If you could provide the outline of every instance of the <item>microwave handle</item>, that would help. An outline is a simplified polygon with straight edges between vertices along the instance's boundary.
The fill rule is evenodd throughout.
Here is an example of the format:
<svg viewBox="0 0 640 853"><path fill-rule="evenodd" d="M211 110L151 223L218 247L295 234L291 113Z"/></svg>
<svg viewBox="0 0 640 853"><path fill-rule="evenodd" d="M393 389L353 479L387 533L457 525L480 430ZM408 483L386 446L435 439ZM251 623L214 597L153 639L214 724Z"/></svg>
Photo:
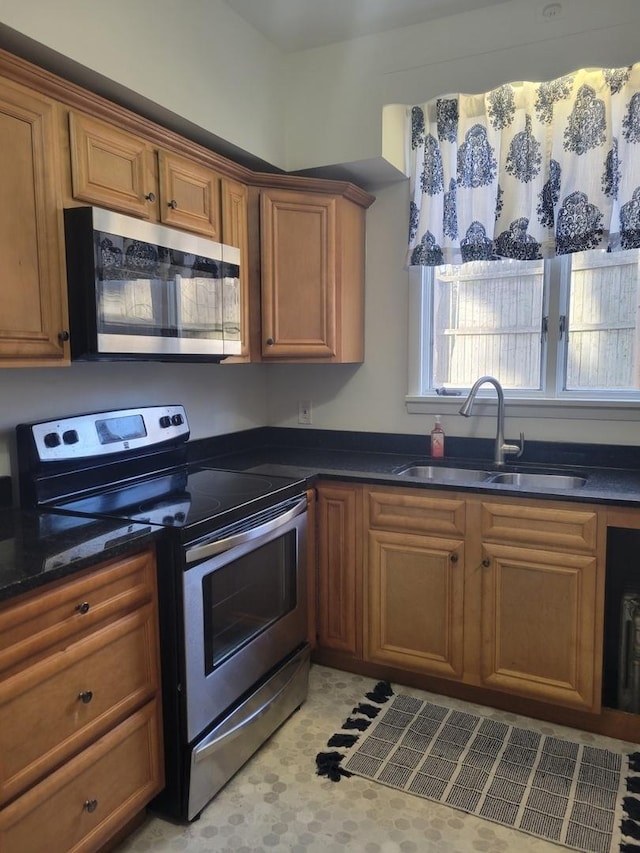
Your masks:
<svg viewBox="0 0 640 853"><path fill-rule="evenodd" d="M222 539L194 546L186 550L185 560L188 564L220 554L233 548L263 536L277 529L305 511L307 506L307 500L306 496L290 509L275 518L270 520L259 526Z"/></svg>

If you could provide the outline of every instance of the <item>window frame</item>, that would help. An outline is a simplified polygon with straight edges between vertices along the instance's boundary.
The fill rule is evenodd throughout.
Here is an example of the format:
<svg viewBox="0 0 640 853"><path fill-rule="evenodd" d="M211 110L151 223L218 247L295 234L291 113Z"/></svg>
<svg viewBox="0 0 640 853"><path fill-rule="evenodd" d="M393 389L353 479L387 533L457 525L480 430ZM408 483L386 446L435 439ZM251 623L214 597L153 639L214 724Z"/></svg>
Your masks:
<svg viewBox="0 0 640 853"><path fill-rule="evenodd" d="M597 395L564 389L564 373L567 361L567 334L559 341L560 317L569 315L569 288L571 269L570 255L544 261L545 275L543 310L548 319L548 329L542 355L540 390L520 390L505 388L504 393L510 407L517 406L519 415L529 418L554 418L640 421L640 389L634 394L627 391L598 391ZM441 411L458 410L470 388L451 388L444 396L426 387L431 373L432 350L427 348L433 300L433 291L428 278L433 274L430 267L409 266L408 271L409 300L408 335L408 391L405 399L408 413L433 413L435 408ZM495 392L490 386L479 391L479 401L495 402Z"/></svg>

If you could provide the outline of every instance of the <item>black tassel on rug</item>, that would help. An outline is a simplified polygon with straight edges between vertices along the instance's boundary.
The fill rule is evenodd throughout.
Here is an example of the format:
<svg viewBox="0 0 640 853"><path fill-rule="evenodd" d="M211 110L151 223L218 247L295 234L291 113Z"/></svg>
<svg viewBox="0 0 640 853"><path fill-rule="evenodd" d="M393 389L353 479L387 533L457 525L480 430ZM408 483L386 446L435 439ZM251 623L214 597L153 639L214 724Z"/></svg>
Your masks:
<svg viewBox="0 0 640 853"><path fill-rule="evenodd" d="M640 800L633 796L625 796L622 801L624 816L620 826L622 835L634 841L622 841L619 847L620 853L640 853L640 844L632 842L636 841L640 842ZM627 776L626 781L626 789L631 794L640 794L640 776ZM635 752L627 756L630 771L637 773L640 769L640 752Z"/></svg>
<svg viewBox="0 0 640 853"><path fill-rule="evenodd" d="M332 781L336 782L340 781L341 776L351 777L352 773L343 769L339 764L345 756L337 751L330 753L318 753L316 757L317 771L317 775L326 776Z"/></svg>
<svg viewBox="0 0 640 853"><path fill-rule="evenodd" d="M338 752L321 752L316 755L317 775L324 776L335 782L340 781L341 777L352 777L352 773L343 769L340 765L346 754ZM366 703L359 703L350 713L363 715L362 718L348 717L342 726L342 729L365 731L370 726L373 719L379 714L381 709ZM383 705L394 694L389 681L379 681L371 691L365 694L366 699ZM341 732L337 732L329 740L326 746L348 748L354 745L358 739L358 735Z"/></svg>
<svg viewBox="0 0 640 853"><path fill-rule="evenodd" d="M393 695L393 691L389 682L387 681L379 681L372 691L365 694L366 698L377 703L384 703Z"/></svg>

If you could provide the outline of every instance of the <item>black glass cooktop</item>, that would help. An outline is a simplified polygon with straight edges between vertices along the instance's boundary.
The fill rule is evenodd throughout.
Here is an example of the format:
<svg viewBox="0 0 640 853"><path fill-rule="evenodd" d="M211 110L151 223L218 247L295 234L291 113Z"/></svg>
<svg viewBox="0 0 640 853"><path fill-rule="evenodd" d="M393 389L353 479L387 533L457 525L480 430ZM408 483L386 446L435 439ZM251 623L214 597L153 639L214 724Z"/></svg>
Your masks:
<svg viewBox="0 0 640 853"><path fill-rule="evenodd" d="M160 475L125 484L116 484L97 493L55 502L50 508L92 517L113 518L160 526L186 529L206 527L212 529L228 524L299 494L305 490L305 481L294 478L208 468L201 466L184 466Z"/></svg>

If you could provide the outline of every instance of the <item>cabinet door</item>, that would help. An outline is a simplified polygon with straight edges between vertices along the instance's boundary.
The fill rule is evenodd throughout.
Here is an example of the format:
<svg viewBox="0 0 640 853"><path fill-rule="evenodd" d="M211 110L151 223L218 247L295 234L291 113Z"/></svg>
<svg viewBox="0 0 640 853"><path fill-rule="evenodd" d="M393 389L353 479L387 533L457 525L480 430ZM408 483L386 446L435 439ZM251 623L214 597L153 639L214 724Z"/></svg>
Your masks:
<svg viewBox="0 0 640 853"><path fill-rule="evenodd" d="M222 235L220 223L220 176L210 169L183 157L160 150L158 154L160 194L160 218L163 223L197 233L217 241L221 240Z"/></svg>
<svg viewBox="0 0 640 853"><path fill-rule="evenodd" d="M596 556L570 554L505 545L485 544L483 548L482 609L482 680L485 685L543 701L595 711L600 708L600 667L596 665L595 615L596 611Z"/></svg>
<svg viewBox="0 0 640 853"><path fill-rule="evenodd" d="M365 631L365 659L428 674L457 678L461 677L463 668L464 543L460 541L372 529L369 534L366 587L367 609L367 623Z"/></svg>
<svg viewBox="0 0 640 853"><path fill-rule="evenodd" d="M68 346L64 341L68 325L64 269L62 223L57 178L59 166L55 128L55 105L48 99L3 79L0 84L0 247L2 262L2 282L0 286L0 366L18 365L59 364L69 359Z"/></svg>
<svg viewBox="0 0 640 853"><path fill-rule="evenodd" d="M97 119L75 113L69 113L72 186L73 197L78 200L152 220L157 219L157 190L153 167L153 149L146 141Z"/></svg>
<svg viewBox="0 0 640 853"><path fill-rule="evenodd" d="M361 498L359 489L347 486L330 486L320 485L317 490L318 550L318 641L320 646L357 655L361 654L361 612L357 593L361 548L359 540L360 527L359 523Z"/></svg>
<svg viewBox="0 0 640 853"><path fill-rule="evenodd" d="M240 295L241 303L240 307L241 323L241 357L246 360L250 349L250 326L251 320L249 308L249 251L248 220L248 186L224 177L221 182L221 210L222 232L221 241L226 245L240 248ZM234 359L225 359L226 363Z"/></svg>
<svg viewBox="0 0 640 853"><path fill-rule="evenodd" d="M264 190L261 195L262 321L262 354L264 358L330 358L336 355L336 199L331 196L281 190Z"/></svg>

